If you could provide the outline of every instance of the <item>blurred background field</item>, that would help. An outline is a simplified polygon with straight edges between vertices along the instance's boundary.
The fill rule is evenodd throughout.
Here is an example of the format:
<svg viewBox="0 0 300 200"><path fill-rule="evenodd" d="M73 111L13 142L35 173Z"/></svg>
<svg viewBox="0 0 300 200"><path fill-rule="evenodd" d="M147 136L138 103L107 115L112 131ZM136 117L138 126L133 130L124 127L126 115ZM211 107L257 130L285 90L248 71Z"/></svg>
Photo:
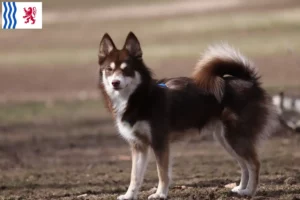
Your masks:
<svg viewBox="0 0 300 200"><path fill-rule="evenodd" d="M28 199L72 199L81 194L88 194L87 198L114 198L113 194L124 192L129 180L129 154L125 143L117 135L109 114L105 110L97 87L98 77L97 53L100 40L105 32L109 33L120 49L128 32L133 31L138 37L142 45L145 63L154 71L156 77L189 76L202 51L209 45L224 42L236 47L256 64L262 76L263 84L272 94L282 90L295 95L300 95L300 0L222 0L190 0L186 1L174 0L123 0L82 0L43 0L43 30L1 30L0 37L0 167L4 173L0 173L0 195L5 199L23 198ZM237 181L238 175L236 166L214 146L212 152L205 152L199 143L199 152L190 154L185 158L178 154L179 175L174 178L181 184L189 184L192 192L171 190L172 197L197 199L197 195L204 199L212 193L211 199L236 199L225 192L221 186L227 181ZM296 136L283 141L275 140L270 142L263 161L267 167L263 174L263 185L273 185L262 189L259 194L264 199L288 199L297 198L300 193L300 169L299 140ZM180 173L180 169L185 168L180 162L197 154L205 158L190 163L196 167L191 169L195 176ZM152 165L150 178L144 190L155 184L155 170ZM296 179L296 183L290 185L284 183L287 178ZM186 176L190 177L192 183L183 181ZM225 165L225 169L219 170L218 165ZM213 155L212 165L207 164ZM209 146L206 140L202 146ZM120 184L110 188L115 182ZM117 177L110 175L118 173ZM214 177L218 180L209 180Z"/></svg>
<svg viewBox="0 0 300 200"><path fill-rule="evenodd" d="M127 33L132 30L138 35L143 48L145 61L153 70L158 77L171 76L190 75L192 69L200 54L208 45L223 42L228 43L239 49L253 60L258 66L263 77L265 86L269 88L299 88L299 58L298 54L300 47L300 6L298 0L275 0L259 1L225 0L221 2L216 0L210 1L205 0L193 1L138 1L134 0L126 1L98 1L94 0L80 1L66 1L49 0L43 2L44 9L43 30L27 30L1 31L0 38L1 43L0 52L0 101L9 101L63 99L71 99L80 97L95 98L98 94L96 85L98 72L97 59L97 53L99 41L105 32L109 32L117 44L121 48Z"/></svg>

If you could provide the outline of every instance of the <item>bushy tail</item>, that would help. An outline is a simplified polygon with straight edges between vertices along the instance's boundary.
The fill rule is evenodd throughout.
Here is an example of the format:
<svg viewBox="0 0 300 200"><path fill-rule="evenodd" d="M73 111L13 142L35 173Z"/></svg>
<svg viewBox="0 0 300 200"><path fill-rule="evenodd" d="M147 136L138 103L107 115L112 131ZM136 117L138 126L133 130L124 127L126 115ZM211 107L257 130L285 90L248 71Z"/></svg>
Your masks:
<svg viewBox="0 0 300 200"><path fill-rule="evenodd" d="M209 47L202 56L202 57L197 63L193 74L193 78L197 85L208 92L213 94L219 102L221 102L224 94L225 87L225 83L224 76L227 75L235 77L243 80L250 81L254 83L258 83L259 78L257 75L256 68L254 68L248 59L242 55L237 51L228 45L218 45Z"/></svg>

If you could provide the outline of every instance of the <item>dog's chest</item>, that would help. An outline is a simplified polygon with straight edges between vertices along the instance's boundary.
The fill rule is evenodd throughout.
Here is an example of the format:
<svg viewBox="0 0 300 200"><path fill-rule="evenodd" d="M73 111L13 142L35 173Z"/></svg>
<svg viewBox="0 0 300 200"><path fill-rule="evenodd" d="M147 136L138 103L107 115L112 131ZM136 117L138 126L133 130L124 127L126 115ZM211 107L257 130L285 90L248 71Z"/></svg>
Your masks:
<svg viewBox="0 0 300 200"><path fill-rule="evenodd" d="M135 124L131 125L127 122L126 121L122 121L122 118L126 110L128 102L129 97L128 93L126 97L126 95L121 96L124 98L122 98L121 99L119 95L111 95L113 105L116 116L115 122L119 132L122 137L129 142L134 143L152 142L151 141L151 128L149 122L145 120L137 120Z"/></svg>
<svg viewBox="0 0 300 200"><path fill-rule="evenodd" d="M138 121L133 125L131 126L128 122L124 121L121 120L121 117L117 117L116 122L117 127L121 136L126 140L129 142L140 143L147 142L151 142L151 128L148 122L149 121L142 120Z"/></svg>

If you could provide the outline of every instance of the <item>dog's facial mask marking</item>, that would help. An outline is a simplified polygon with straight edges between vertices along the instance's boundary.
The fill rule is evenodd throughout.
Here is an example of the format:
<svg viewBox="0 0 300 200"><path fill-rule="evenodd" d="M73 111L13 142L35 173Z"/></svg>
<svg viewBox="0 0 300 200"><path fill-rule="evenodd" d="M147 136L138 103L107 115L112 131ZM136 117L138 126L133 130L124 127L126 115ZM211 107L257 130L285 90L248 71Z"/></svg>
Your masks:
<svg viewBox="0 0 300 200"><path fill-rule="evenodd" d="M134 60L142 59L142 52L139 41L133 33L129 33L127 37L124 45L122 49L118 50L115 46L113 41L109 35L107 34L104 35L100 43L99 50L100 78L105 86L106 92L113 91L120 91L128 87L132 89L137 87L137 86L141 81L141 77L138 71L137 66L134 65Z"/></svg>
<svg viewBox="0 0 300 200"><path fill-rule="evenodd" d="M127 72L120 70L122 69L116 69L118 70L110 71L105 71L104 75L104 79L107 81L104 81L105 86L111 90L114 90L119 91L131 86L135 85L135 89L139 83L140 85L140 76L138 72L133 70Z"/></svg>

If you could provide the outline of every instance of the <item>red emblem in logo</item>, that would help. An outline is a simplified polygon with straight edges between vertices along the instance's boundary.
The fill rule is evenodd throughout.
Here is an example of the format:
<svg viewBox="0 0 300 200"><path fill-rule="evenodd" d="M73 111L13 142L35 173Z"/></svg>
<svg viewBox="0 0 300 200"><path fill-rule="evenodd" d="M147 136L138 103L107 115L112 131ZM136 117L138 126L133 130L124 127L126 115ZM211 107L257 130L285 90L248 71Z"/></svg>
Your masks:
<svg viewBox="0 0 300 200"><path fill-rule="evenodd" d="M35 24L35 21L37 20L34 19L36 15L36 7L28 7L27 11L26 8L24 8L25 16L22 17L26 19L25 23L27 23L25 24L29 23L29 19L30 20L33 22L30 24Z"/></svg>

